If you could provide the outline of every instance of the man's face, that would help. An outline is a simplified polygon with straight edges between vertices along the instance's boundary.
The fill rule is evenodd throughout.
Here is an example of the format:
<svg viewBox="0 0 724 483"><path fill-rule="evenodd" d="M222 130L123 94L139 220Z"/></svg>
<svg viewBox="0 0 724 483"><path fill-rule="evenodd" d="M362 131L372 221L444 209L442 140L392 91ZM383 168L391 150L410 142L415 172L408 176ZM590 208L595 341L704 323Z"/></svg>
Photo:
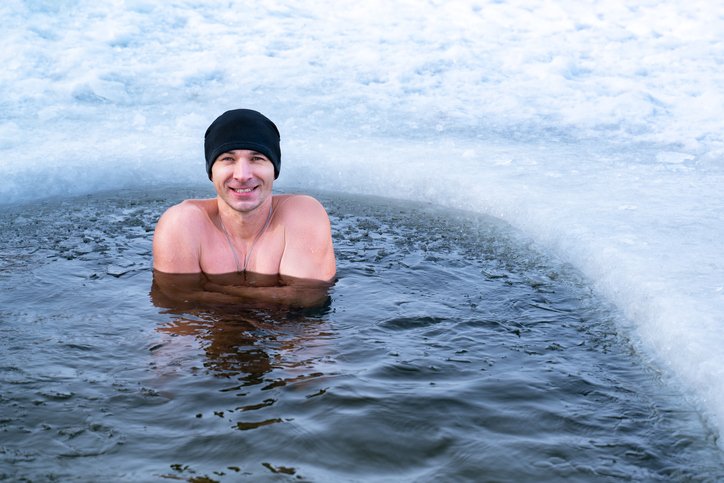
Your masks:
<svg viewBox="0 0 724 483"><path fill-rule="evenodd" d="M274 177L274 167L271 161L264 155L255 151L241 149L223 153L218 156L212 167L212 180L218 195L228 205L233 209L239 212L246 213L253 211L260 206L271 196Z"/></svg>

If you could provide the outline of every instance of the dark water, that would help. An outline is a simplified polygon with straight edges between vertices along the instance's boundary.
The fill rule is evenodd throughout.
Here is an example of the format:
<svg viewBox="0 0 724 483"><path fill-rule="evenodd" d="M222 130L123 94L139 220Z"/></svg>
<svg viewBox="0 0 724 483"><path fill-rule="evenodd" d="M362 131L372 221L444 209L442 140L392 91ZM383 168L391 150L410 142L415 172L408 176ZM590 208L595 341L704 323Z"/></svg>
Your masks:
<svg viewBox="0 0 724 483"><path fill-rule="evenodd" d="M303 310L234 306L171 308L155 306L151 299L151 239L154 222L166 206L199 192L177 189L144 193L123 192L3 208L0 228L0 480L29 481L542 481L567 479L585 481L715 481L724 479L724 463L713 433L685 401L647 365L624 335L627 322L595 296L573 269L545 256L499 221L386 200L320 195L332 218L340 274L327 307Z"/></svg>

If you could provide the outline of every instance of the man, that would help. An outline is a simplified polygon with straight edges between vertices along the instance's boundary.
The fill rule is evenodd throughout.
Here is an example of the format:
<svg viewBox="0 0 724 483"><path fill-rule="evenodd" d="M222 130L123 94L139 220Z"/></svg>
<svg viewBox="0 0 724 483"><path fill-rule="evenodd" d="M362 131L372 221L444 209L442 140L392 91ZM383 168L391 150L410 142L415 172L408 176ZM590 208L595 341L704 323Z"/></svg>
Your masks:
<svg viewBox="0 0 724 483"><path fill-rule="evenodd" d="M156 227L153 243L153 262L156 282L163 284L174 278L167 274L204 274L204 290L245 297L284 301L298 292L283 289L305 282L329 283L335 278L336 267L328 215L320 203L312 197L301 195L272 195L272 186L280 171L281 157L279 132L274 123L258 112L246 109L226 111L210 125L205 134L205 152L207 173L216 190L217 198L202 200L187 200L168 209L161 217ZM238 281L241 276L247 283L226 283L223 274L236 274L230 279ZM284 281L278 288L262 281L265 277ZM199 298L208 301L208 294ZM174 283L165 283L168 288Z"/></svg>

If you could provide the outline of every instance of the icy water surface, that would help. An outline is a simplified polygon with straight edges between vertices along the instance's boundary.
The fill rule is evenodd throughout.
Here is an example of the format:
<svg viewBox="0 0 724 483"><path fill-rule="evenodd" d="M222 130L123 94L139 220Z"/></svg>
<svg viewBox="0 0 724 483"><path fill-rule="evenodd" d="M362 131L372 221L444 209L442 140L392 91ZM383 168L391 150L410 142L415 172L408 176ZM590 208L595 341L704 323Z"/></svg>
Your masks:
<svg viewBox="0 0 724 483"><path fill-rule="evenodd" d="M241 479L287 481L410 481L671 480L715 481L724 478L724 463L713 434L679 392L646 363L627 336L627 321L591 291L575 270L545 255L501 222L477 215L382 199L320 194L332 218L340 278L329 292L329 303L317 309L254 308L240 304L189 308L155 305L151 293L151 240L154 223L164 208L183 198L208 194L192 188L146 192L119 192L5 208L0 218L0 479L82 481L138 480L235 481Z"/></svg>

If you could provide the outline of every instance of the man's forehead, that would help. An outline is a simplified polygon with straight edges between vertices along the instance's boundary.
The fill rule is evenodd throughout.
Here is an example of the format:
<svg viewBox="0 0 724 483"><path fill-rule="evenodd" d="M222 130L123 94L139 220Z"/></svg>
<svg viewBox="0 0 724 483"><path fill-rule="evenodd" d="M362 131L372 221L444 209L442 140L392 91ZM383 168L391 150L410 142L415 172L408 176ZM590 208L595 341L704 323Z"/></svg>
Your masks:
<svg viewBox="0 0 724 483"><path fill-rule="evenodd" d="M252 155L259 155L268 158L265 154L262 153L255 150L245 149L233 149L231 150L222 152L219 156L222 156L226 154L239 155L245 155L243 154Z"/></svg>

